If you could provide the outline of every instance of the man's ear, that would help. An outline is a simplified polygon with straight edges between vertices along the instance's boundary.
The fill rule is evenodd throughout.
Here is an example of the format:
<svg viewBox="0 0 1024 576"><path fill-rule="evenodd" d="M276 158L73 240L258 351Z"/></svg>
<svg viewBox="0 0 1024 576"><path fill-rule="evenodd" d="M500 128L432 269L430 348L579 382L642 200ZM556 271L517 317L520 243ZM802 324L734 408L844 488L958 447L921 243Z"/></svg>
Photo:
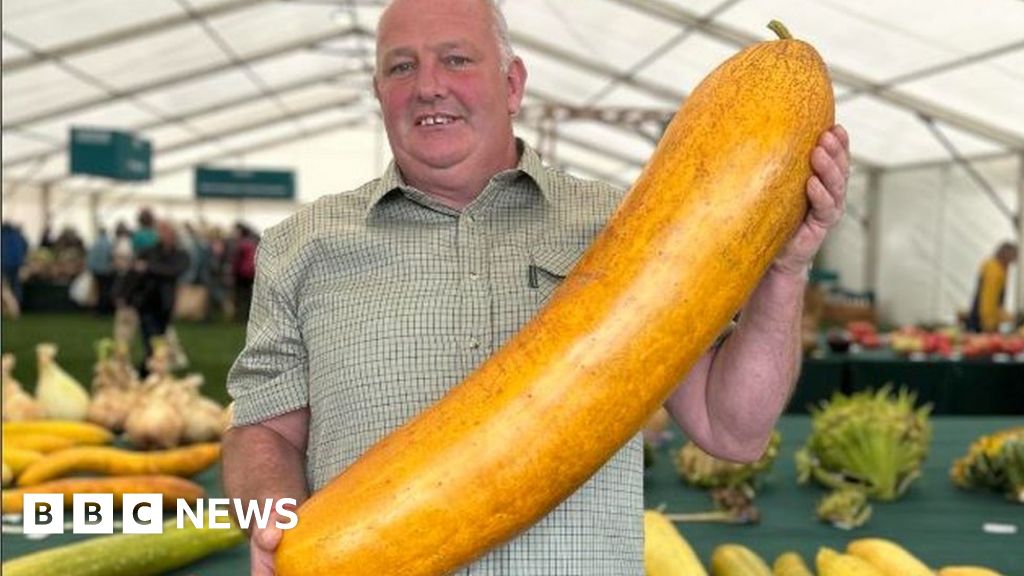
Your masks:
<svg viewBox="0 0 1024 576"><path fill-rule="evenodd" d="M525 86L527 78L527 70L521 58L515 57L509 65L506 77L508 84L508 108L510 115L515 116L520 110L525 91Z"/></svg>

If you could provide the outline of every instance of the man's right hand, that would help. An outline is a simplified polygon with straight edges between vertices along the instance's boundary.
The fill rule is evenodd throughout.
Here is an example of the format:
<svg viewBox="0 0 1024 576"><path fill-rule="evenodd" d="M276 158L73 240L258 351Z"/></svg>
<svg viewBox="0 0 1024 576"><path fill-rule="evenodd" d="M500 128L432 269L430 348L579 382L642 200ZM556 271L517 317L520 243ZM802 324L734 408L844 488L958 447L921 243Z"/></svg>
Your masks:
<svg viewBox="0 0 1024 576"><path fill-rule="evenodd" d="M275 572L274 565L274 553L282 537L282 530L271 523L265 529L253 528L250 538L251 576L274 576Z"/></svg>

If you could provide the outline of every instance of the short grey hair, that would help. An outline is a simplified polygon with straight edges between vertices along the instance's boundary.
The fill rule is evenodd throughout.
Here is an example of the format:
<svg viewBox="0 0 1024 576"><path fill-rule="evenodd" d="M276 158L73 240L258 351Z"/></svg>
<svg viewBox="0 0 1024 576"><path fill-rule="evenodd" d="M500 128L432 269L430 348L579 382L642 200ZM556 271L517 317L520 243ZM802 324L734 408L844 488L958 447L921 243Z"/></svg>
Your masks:
<svg viewBox="0 0 1024 576"><path fill-rule="evenodd" d="M501 9L496 0L482 0L488 9L491 15L491 26L499 53L499 65L502 72L507 72L511 64L516 57L512 46L508 24ZM386 10L394 3L393 1L388 3ZM376 69L374 73L376 75L378 71Z"/></svg>
<svg viewBox="0 0 1024 576"><path fill-rule="evenodd" d="M496 0L484 0L491 12L492 18L492 26L498 46L500 59L499 61L502 72L507 72L515 56L516 58L512 45L508 25L503 13Z"/></svg>

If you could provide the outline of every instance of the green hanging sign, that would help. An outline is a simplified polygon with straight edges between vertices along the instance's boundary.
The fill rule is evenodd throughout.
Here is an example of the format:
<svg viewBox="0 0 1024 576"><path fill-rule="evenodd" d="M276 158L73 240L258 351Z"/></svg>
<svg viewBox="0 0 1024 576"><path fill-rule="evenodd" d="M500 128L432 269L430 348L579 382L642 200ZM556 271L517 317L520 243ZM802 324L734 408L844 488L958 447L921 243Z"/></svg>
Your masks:
<svg viewBox="0 0 1024 576"><path fill-rule="evenodd" d="M240 170L197 167L195 171L194 188L196 198L241 199L270 199L295 200L295 179L293 171L269 170Z"/></svg>
<svg viewBox="0 0 1024 576"><path fill-rule="evenodd" d="M70 174L101 176L122 181L147 181L151 179L151 166L152 148L149 141L129 132L99 128L72 127L69 142Z"/></svg>

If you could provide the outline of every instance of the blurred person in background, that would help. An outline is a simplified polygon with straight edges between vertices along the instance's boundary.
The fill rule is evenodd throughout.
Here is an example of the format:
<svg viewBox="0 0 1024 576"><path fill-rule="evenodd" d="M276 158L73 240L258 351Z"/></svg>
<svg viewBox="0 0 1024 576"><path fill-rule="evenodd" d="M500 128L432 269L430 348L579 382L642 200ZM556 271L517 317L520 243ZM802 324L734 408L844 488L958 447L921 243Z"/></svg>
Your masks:
<svg viewBox="0 0 1024 576"><path fill-rule="evenodd" d="M129 283L127 299L138 312L146 359L152 355L152 337L166 335L174 308L178 281L180 276L189 268L189 256L179 247L177 234L173 226L168 222L161 220L155 225L158 242L137 255L132 270L132 279ZM146 373L144 361L140 372Z"/></svg>
<svg viewBox="0 0 1024 576"><path fill-rule="evenodd" d="M143 251L157 244L158 240L157 232L155 226L156 219L152 212L149 208L141 208L137 216L137 228L132 234L132 246L134 254L138 255Z"/></svg>
<svg viewBox="0 0 1024 576"><path fill-rule="evenodd" d="M182 227L182 247L189 256L190 262L189 267L181 280L186 283L196 285L206 286L209 272L209 245L203 234L199 233L193 224L186 222Z"/></svg>
<svg viewBox="0 0 1024 576"><path fill-rule="evenodd" d="M115 277L114 262L114 245L107 233L106 227L98 227L96 238L89 249L86 256L86 268L93 275L96 285L97 294L96 307L96 313L103 315L109 315L114 311L112 289Z"/></svg>
<svg viewBox="0 0 1024 576"><path fill-rule="evenodd" d="M1012 316L1003 308L1009 267L1016 261L1018 254L1018 247L1010 242L1002 242L993 255L982 263L979 271L971 309L967 319L967 329L974 332L998 332L1001 322L1012 322Z"/></svg>
<svg viewBox="0 0 1024 576"><path fill-rule="evenodd" d="M219 316L228 315L229 300L227 292L229 284L230 269L229 252L223 231L219 227L211 226L204 230L203 234L205 243L207 248L206 281L209 297L206 320L210 321Z"/></svg>
<svg viewBox="0 0 1024 576"><path fill-rule="evenodd" d="M53 243L53 247L58 259L84 259L86 252L84 241L78 231L70 226L65 226L61 232Z"/></svg>
<svg viewBox="0 0 1024 576"><path fill-rule="evenodd" d="M28 251L28 242L18 225L5 219L0 226L0 248L3 252L0 256L0 268L2 268L2 279L6 283L18 304L20 305L23 297L21 281L19 275L20 269L24 265Z"/></svg>
<svg viewBox="0 0 1024 576"><path fill-rule="evenodd" d="M137 313L129 301L130 281L132 277L131 272L134 259L134 253L132 245L132 232L122 220L116 225L113 243L113 260L114 278L112 288L112 297L115 309L114 314L114 336L116 340L130 343L138 328L138 318Z"/></svg>
<svg viewBox="0 0 1024 576"><path fill-rule="evenodd" d="M238 222L235 226L236 237L232 261L232 273L234 285L234 306L236 318L244 322L248 321L255 277L256 257L257 246L259 240L255 232L244 224Z"/></svg>

